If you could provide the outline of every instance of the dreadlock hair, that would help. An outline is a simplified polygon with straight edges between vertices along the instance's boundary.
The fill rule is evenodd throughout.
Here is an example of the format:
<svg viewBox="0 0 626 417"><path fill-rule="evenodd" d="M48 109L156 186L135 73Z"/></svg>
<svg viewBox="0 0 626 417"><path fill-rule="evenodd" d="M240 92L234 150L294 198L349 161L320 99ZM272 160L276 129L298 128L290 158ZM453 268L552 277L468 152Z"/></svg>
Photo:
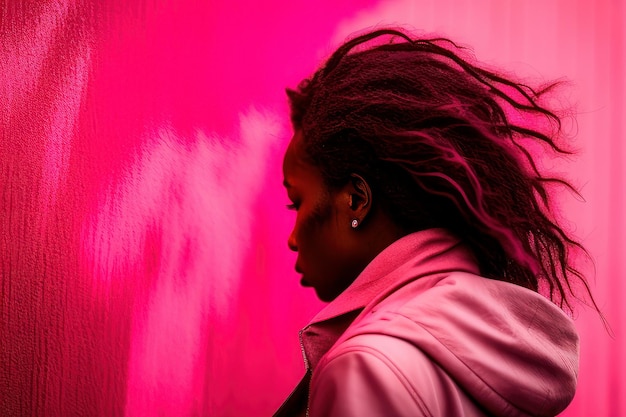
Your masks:
<svg viewBox="0 0 626 417"><path fill-rule="evenodd" d="M573 309L568 296L574 295L573 281L581 282L593 302L589 287L582 273L574 267L570 255L571 250L585 251L581 244L569 236L556 221L547 185L557 183L577 192L566 180L542 175L530 150L536 143L556 155L570 153L554 141L561 135L561 120L557 114L539 103L539 98L559 83L536 90L471 62L462 48L446 38L418 39L402 29L379 29L361 35L341 45L312 76L302 81L296 89L287 89L294 129L302 132L305 153L310 162L319 168L326 184L331 189L345 185L351 173L357 173L368 181L376 200L399 226L409 232L435 227L447 228L461 238L472 248L484 277L507 281L536 291L545 290L550 299L562 308Z"/></svg>

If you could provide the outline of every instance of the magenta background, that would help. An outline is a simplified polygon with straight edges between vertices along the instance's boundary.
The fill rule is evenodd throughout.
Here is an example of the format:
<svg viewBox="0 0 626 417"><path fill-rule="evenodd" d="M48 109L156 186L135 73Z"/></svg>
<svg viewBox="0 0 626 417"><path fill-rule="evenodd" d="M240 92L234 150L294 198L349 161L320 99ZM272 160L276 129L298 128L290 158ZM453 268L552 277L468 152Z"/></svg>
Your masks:
<svg viewBox="0 0 626 417"><path fill-rule="evenodd" d="M375 25L399 23L422 31L442 33L473 47L479 59L536 79L566 77L573 82L567 98L578 105L577 159L554 166L582 189L586 203L567 196L562 212L595 259L591 285L615 335L611 338L594 312L581 306L575 318L582 337L580 381L576 398L564 416L626 416L626 307L625 132L626 8L623 1L375 0L167 1L81 0L0 1L0 282L0 416L269 416L304 372L296 333L322 305L310 290L300 289L286 242L293 216L283 208L287 201L281 186L281 157L290 135L283 87L293 86L351 32Z"/></svg>

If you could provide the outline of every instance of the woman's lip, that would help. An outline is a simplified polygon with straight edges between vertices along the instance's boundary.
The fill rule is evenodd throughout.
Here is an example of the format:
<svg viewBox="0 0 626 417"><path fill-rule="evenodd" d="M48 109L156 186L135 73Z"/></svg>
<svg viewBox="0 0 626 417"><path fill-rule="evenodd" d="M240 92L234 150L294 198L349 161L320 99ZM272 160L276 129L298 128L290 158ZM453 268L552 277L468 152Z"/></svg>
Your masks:
<svg viewBox="0 0 626 417"><path fill-rule="evenodd" d="M305 278L302 270L299 265L296 264L295 266L295 270L297 273L301 275L300 284L305 287L311 287L311 286Z"/></svg>

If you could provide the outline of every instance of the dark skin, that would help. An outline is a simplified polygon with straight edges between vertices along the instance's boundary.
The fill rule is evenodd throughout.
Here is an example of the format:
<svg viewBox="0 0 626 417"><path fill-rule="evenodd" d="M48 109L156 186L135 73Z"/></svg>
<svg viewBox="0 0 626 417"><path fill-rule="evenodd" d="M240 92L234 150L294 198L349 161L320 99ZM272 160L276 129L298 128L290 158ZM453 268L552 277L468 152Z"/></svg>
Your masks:
<svg viewBox="0 0 626 417"><path fill-rule="evenodd" d="M284 184L292 204L290 208L297 211L297 219L288 241L289 249L298 252L295 270L302 274L301 283L305 286L313 287L321 300L328 302L333 300L349 286L363 270L382 250L407 233L397 226L375 201L370 186L362 176L354 173L342 187L331 190L324 182L320 170L308 162L304 153L301 132L296 132L286 152L283 164ZM356 218L358 225L355 229L351 225Z"/></svg>

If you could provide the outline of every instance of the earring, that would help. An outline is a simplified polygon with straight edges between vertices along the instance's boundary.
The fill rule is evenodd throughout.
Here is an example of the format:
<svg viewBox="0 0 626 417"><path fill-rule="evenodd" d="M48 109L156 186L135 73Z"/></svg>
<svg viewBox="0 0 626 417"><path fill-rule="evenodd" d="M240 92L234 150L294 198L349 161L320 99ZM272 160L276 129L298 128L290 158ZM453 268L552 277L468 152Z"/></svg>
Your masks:
<svg viewBox="0 0 626 417"><path fill-rule="evenodd" d="M357 228L359 223L357 219L353 219L351 223L351 227L355 229Z"/></svg>

